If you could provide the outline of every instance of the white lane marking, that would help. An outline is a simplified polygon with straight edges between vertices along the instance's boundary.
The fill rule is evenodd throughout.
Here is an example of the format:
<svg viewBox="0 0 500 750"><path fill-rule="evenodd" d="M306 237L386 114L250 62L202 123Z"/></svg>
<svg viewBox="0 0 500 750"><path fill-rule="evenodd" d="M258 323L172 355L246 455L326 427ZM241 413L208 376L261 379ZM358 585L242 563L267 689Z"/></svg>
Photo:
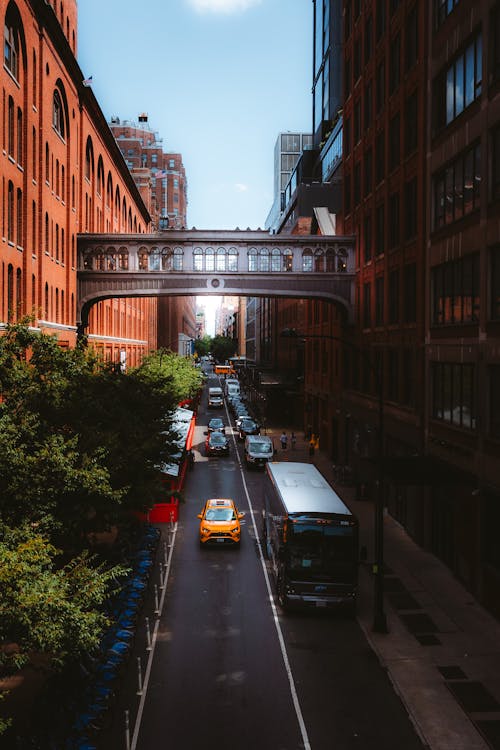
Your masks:
<svg viewBox="0 0 500 750"><path fill-rule="evenodd" d="M237 450L237 445L234 433L232 436L235 448L235 452L241 475L244 489L250 511L255 538L258 548L261 565L266 583L267 590L282 656L289 683L291 695L300 730L304 747L304 750L311 750L311 745L308 736L290 664L283 634L280 624L269 577L255 519L255 512L250 497L240 456ZM229 421L230 418L226 402L225 407L226 413Z"/></svg>
<svg viewBox="0 0 500 750"><path fill-rule="evenodd" d="M136 718L130 750L136 750L138 738L141 726L142 717L147 694L154 654L158 636L158 632L163 609L173 552L177 530L177 523L175 523L173 531L169 530L169 535L171 532L170 548L167 561L164 578L164 585L159 606L159 613L156 619L152 639L147 665L142 688L142 692Z"/></svg>

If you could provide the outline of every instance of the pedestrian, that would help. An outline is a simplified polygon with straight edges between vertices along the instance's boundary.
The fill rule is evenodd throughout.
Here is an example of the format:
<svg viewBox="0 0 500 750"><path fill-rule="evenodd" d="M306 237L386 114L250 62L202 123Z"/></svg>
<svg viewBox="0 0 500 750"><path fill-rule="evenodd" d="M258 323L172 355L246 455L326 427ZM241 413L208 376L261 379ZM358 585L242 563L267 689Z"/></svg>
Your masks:
<svg viewBox="0 0 500 750"><path fill-rule="evenodd" d="M313 434L309 442L309 455L312 459L314 457L315 449L315 441L314 436Z"/></svg>
<svg viewBox="0 0 500 750"><path fill-rule="evenodd" d="M283 431L280 437L281 446L282 450L286 450L287 448L287 436L285 431Z"/></svg>
<svg viewBox="0 0 500 750"><path fill-rule="evenodd" d="M291 437L291 445L292 449L295 449L296 443L296 437L294 432L292 430Z"/></svg>

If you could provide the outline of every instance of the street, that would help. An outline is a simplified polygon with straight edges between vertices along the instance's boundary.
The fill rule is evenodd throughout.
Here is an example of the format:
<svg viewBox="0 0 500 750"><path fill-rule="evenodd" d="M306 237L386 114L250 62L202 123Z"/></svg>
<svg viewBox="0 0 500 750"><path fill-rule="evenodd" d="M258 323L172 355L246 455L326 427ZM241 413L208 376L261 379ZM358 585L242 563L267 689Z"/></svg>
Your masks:
<svg viewBox="0 0 500 750"><path fill-rule="evenodd" d="M194 445L197 460L186 484L186 501L181 508L164 605L160 619L150 674L144 687L143 708L136 723L136 696L130 695L132 749L149 750L161 748L237 748L243 750L292 750L302 748L350 750L354 748L408 750L422 747L402 705L355 620L340 616L311 613L285 615L271 603L263 562L255 531L259 530L262 472L250 472L241 465L242 448L229 433L232 448L229 457L205 458L203 449L207 422L215 413L228 421L226 410L206 410L206 392L200 407ZM207 497L232 497L244 515L241 548L199 548L197 515ZM114 748L126 747L119 716L112 729Z"/></svg>

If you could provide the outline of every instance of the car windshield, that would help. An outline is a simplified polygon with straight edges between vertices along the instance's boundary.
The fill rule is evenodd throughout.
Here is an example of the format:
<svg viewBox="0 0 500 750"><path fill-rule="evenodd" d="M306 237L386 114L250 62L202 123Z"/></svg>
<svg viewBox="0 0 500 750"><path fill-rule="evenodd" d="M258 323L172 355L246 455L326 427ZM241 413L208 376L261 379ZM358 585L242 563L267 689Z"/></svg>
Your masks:
<svg viewBox="0 0 500 750"><path fill-rule="evenodd" d="M220 419L214 419L210 421L209 425L214 428L221 427L223 426L223 421Z"/></svg>
<svg viewBox="0 0 500 750"><path fill-rule="evenodd" d="M216 433L218 432L212 434L210 438L212 443L221 443L221 444L226 442L226 438L220 433Z"/></svg>
<svg viewBox="0 0 500 750"><path fill-rule="evenodd" d="M253 429L256 425L257 424L253 421L248 419L243 419L241 423L241 427L245 429L249 429L247 428Z"/></svg>
<svg viewBox="0 0 500 750"><path fill-rule="evenodd" d="M296 573L333 573L337 566L344 564L351 565L355 562L356 549L354 528L350 526L320 525L313 523L291 523L289 527L288 551L290 568Z"/></svg>
<svg viewBox="0 0 500 750"><path fill-rule="evenodd" d="M226 522L236 520L236 516L234 512L231 508L211 508L206 511L205 517L207 521Z"/></svg>
<svg viewBox="0 0 500 750"><path fill-rule="evenodd" d="M272 448L269 444L265 443L255 442L251 442L250 447L251 451L256 454L268 454L272 452Z"/></svg>

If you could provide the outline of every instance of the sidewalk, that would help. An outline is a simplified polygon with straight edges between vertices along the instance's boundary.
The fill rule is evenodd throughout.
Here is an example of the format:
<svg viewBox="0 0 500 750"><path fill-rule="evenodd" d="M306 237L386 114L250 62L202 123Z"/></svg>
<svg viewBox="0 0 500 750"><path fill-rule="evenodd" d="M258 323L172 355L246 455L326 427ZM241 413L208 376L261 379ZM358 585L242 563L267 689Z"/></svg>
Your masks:
<svg viewBox="0 0 500 750"><path fill-rule="evenodd" d="M286 429L289 447L285 452L278 447L282 428L273 427L266 430L278 448L277 460L313 462L343 498L360 521L360 546L365 545L368 552L367 563L360 566L358 621L380 662L386 669L396 691L405 705L412 721L423 742L432 750L500 750L500 623L478 604L443 563L414 543L397 522L386 514L384 520L384 555L386 571L384 578L384 606L389 631L386 635L373 632L373 579L370 562L373 558L373 504L369 501L356 499L355 488L334 483L332 461L320 449L311 460L303 433L296 430L296 449L290 448L290 430Z"/></svg>

